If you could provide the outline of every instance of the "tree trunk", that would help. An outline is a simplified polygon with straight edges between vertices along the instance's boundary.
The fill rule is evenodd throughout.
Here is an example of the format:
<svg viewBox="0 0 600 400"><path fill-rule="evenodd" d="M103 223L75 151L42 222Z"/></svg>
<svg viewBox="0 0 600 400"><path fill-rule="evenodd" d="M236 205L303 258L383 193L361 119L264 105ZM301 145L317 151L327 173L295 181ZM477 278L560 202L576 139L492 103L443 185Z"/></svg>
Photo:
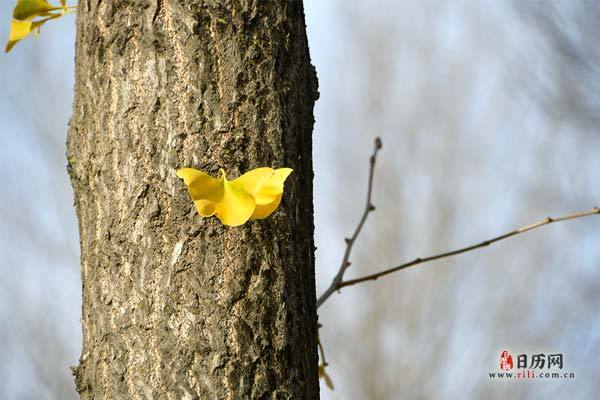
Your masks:
<svg viewBox="0 0 600 400"><path fill-rule="evenodd" d="M316 309L315 305L311 142L314 102L318 96L315 72L310 62L301 1L155 0L122 1L80 0L77 17L76 74L74 112L68 137L68 160L80 230L83 295L83 349L79 366L73 369L81 399L318 399ZM216 174L222 166L231 178L259 166L293 167L280 208L270 217L233 228L225 227L215 218L200 218L182 181L175 176L175 170L188 165Z"/></svg>

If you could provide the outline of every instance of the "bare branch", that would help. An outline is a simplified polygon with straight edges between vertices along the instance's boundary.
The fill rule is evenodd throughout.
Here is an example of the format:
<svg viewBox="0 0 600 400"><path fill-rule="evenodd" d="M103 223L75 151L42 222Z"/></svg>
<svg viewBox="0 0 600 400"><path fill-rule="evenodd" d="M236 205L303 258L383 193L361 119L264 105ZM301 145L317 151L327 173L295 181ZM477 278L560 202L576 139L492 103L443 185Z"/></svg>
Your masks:
<svg viewBox="0 0 600 400"><path fill-rule="evenodd" d="M327 290L320 296L317 302L317 308L328 299L334 292L342 287L343 276L346 270L350 265L349 258L354 244L367 218L369 213L375 210L375 208L371 201L372 191L372 185L377 154L382 147L382 143L380 138L376 137L374 144L374 150L370 158L370 165L366 205L361 218L353 234L350 238L345 238L346 248L338 273L336 274Z"/></svg>
<svg viewBox="0 0 600 400"><path fill-rule="evenodd" d="M318 333L317 335L318 343L318 347L320 355L322 362L323 367L327 367L329 365L326 360L324 349L324 348L320 339L320 335Z"/></svg>
<svg viewBox="0 0 600 400"><path fill-rule="evenodd" d="M475 250L479 248L486 247L494 243L508 238L552 223L580 218L600 214L600 208L596 207L590 211L580 212L555 218L548 217L541 221L516 229L512 231L481 242L473 245L442 253L422 258L417 258L412 261L372 274L350 280L344 281L343 278L345 272L350 265L349 260L353 246L370 212L376 210L371 201L372 191L372 186L377 154L382 146L381 140L378 136L375 140L374 151L370 158L370 165L366 205L360 220L353 234L350 238L345 238L346 245L346 249L338 272L325 292L318 298L317 307L321 306L334 292L339 290L344 287L354 285L363 282L374 280L409 267L453 256Z"/></svg>
<svg viewBox="0 0 600 400"><path fill-rule="evenodd" d="M384 276L409 267L444 258L450 257L484 247L491 245L491 244L508 238L552 223L580 218L595 215L600 215L600 208L596 207L590 211L580 212L555 218L549 217L541 221L517 229L502 235L484 241L477 244L451 251L423 258L418 258L414 260L380 272L355 279L340 282L338 288L349 286L363 282L377 279Z"/></svg>

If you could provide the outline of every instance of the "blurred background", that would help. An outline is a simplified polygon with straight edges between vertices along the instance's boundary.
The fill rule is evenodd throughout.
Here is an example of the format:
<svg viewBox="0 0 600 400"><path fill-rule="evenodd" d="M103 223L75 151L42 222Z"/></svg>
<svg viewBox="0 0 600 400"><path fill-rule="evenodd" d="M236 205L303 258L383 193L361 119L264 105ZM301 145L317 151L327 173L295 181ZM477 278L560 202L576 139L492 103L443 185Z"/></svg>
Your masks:
<svg viewBox="0 0 600 400"><path fill-rule="evenodd" d="M373 197L377 210L370 216L354 251L348 278L369 274L412 259L471 244L546 217L591 209L600 204L600 3L588 1L391 1L305 0L305 8L311 55L319 76L321 97L315 108L314 154L318 295L324 291L337 271L344 249L344 237L351 234L364 207L369 157L375 135L381 136L384 146L378 160ZM542 228L477 251L405 270L380 280L343 289L320 308L321 336L336 391L322 387L322 399L570 398L592 399L600 387L600 218L590 217ZM69 367L77 363L81 347L79 253L77 226L69 180L65 168L65 141L73 94L74 16L68 16L45 26L39 39L26 39L0 59L0 119L3 123L0 144L0 399L77 399ZM488 372L497 372L501 350L513 353L563 353L565 371L576 372L575 380L506 381L489 379ZM0 36L7 39L12 2L2 2L0 9Z"/></svg>

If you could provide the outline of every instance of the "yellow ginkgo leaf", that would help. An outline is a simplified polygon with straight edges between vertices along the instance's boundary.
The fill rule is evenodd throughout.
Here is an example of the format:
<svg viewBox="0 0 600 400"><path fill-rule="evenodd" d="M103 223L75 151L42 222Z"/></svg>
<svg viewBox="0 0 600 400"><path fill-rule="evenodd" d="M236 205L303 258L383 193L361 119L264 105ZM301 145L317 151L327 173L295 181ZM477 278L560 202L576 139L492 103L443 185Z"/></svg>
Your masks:
<svg viewBox="0 0 600 400"><path fill-rule="evenodd" d="M263 205L259 204L256 204L254 211L250 219L254 220L255 219L262 219L266 218L276 210L279 205L281 201L282 195L280 194L271 202Z"/></svg>
<svg viewBox="0 0 600 400"><path fill-rule="evenodd" d="M7 46L6 51L7 52L20 40L24 38L31 33L32 29L32 21L21 21L13 20L11 25L11 29L9 35L9 41Z"/></svg>
<svg viewBox="0 0 600 400"><path fill-rule="evenodd" d="M224 186L224 194L220 202L217 202L215 206L215 214L221 221L224 225L233 226L238 226L243 224L249 220L255 208L255 201L251 194L245 191L241 185L235 183L235 181L228 181L223 172Z"/></svg>
<svg viewBox="0 0 600 400"><path fill-rule="evenodd" d="M57 6L53 6L45 0L18 0L16 5L13 11L13 19L22 21L31 20L37 17L44 16L48 16L52 15L51 12L58 10L64 10L66 5Z"/></svg>
<svg viewBox="0 0 600 400"><path fill-rule="evenodd" d="M255 195L256 207L252 216L251 219L262 219L268 217L279 206L282 196L284 182L293 170L289 168L281 168L274 171L274 174L264 183L259 191Z"/></svg>
<svg viewBox="0 0 600 400"><path fill-rule="evenodd" d="M14 46L18 42L33 32L36 36L38 34L40 28L44 23L50 19L58 18L60 14L56 15L45 19L44 20L32 22L33 21L21 21L13 20L11 25L11 29L9 35L9 40L5 48L5 52L9 52Z"/></svg>
<svg viewBox="0 0 600 400"><path fill-rule="evenodd" d="M75 10L75 6L66 6L66 1L61 1L61 6L54 6L50 4L45 0L18 0L13 12L13 19L9 36L9 40L4 51L9 52L17 43L31 33L35 35L39 34L40 27L46 22L60 17ZM62 12L53 12L58 10ZM37 20L34 18L42 18Z"/></svg>
<svg viewBox="0 0 600 400"><path fill-rule="evenodd" d="M292 170L291 168L281 168L274 171L255 194L257 204L269 204L278 196L283 192L283 186L286 179L291 174Z"/></svg>
<svg viewBox="0 0 600 400"><path fill-rule="evenodd" d="M266 167L262 167L250 171L231 181L227 179L224 169L219 171L219 178L214 178L202 171L192 168L182 168L177 170L177 176L183 179L199 214L205 218L214 215L224 224L230 226L239 226L251 219L265 218L273 212L280 203L283 191L283 183L292 171L289 167L276 170Z"/></svg>
<svg viewBox="0 0 600 400"><path fill-rule="evenodd" d="M202 171L192 168L182 168L177 171L177 176L183 179L190 192L190 194L193 200L205 199L214 202L219 202L223 195L223 178L216 179L207 174Z"/></svg>
<svg viewBox="0 0 600 400"><path fill-rule="evenodd" d="M325 370L325 365L321 364L320 364L318 368L318 372L319 378L323 378L327 387L331 390L334 390L334 385L332 380Z"/></svg>
<svg viewBox="0 0 600 400"><path fill-rule="evenodd" d="M248 193L254 196L259 192L266 181L274 174L275 170L271 168L267 167L260 167L247 172L234 180L235 183L239 185Z"/></svg>

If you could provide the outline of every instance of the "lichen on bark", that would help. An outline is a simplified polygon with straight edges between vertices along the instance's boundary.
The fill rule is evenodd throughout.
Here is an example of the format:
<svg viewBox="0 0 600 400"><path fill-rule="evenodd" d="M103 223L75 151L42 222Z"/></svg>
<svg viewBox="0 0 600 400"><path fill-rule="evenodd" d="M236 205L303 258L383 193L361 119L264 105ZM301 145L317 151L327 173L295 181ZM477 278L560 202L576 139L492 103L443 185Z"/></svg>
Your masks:
<svg viewBox="0 0 600 400"><path fill-rule="evenodd" d="M301 1L115 1L85 0L78 3L74 113L68 135L67 154L80 231L83 296L83 348L79 365L74 370L81 399L318 399L312 193L312 147L313 105L318 96L316 77L309 56ZM233 175L260 166L293 167L280 208L271 217L234 228L225 227L215 218L200 219L174 170L185 165L216 173L223 166Z"/></svg>

